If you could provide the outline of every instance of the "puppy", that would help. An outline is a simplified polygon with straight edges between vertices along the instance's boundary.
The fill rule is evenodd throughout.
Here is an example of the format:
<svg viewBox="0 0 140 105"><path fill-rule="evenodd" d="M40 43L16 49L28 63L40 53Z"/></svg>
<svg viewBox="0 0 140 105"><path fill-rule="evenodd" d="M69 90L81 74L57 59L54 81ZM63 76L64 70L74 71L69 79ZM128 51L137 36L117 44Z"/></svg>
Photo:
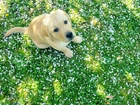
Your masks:
<svg viewBox="0 0 140 105"><path fill-rule="evenodd" d="M15 32L22 32L29 35L35 45L39 48L44 49L49 47L53 47L55 49L63 52L67 57L71 58L73 56L73 52L69 49L66 46L72 41L76 43L81 43L82 41L82 37L78 36L76 36L74 30L72 28L71 22L69 16L65 12L61 10L57 10L49 14L43 14L34 18L31 22L28 27L16 27L9 30L8 31L5 35L5 36L9 36L11 34Z"/></svg>

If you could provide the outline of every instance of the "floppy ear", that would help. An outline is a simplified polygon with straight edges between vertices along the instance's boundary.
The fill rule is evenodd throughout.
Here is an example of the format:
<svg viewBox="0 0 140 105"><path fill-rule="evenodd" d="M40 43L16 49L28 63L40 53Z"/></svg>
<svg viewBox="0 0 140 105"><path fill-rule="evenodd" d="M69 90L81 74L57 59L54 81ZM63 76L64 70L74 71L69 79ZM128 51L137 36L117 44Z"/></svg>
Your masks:
<svg viewBox="0 0 140 105"><path fill-rule="evenodd" d="M67 17L70 22L71 22L71 20L69 16L65 11L58 9L57 12L59 12L63 14Z"/></svg>
<svg viewBox="0 0 140 105"><path fill-rule="evenodd" d="M48 28L49 23L49 19L48 18L44 18L43 21L42 20L44 27L43 25L42 31L47 34L45 34L46 37L50 37L50 38L53 42L53 38L51 34L50 34L48 29L49 27Z"/></svg>

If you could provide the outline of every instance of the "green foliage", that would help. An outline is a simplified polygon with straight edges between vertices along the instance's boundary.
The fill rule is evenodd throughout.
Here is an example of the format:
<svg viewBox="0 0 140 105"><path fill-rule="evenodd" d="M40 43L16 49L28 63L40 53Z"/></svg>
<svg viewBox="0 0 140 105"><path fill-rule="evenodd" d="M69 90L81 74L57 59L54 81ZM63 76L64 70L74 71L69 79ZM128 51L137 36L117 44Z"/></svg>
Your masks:
<svg viewBox="0 0 140 105"><path fill-rule="evenodd" d="M140 29L139 0L120 0L116 1L110 0L5 0L0 5L1 12L0 13L0 51L0 104L19 105L27 104L30 105L84 105L129 105L140 105L140 93L139 89L140 85L139 81L140 77ZM16 34L6 38L4 37L4 33L9 29L16 26L27 26L34 17L44 13L50 13L51 11L57 9L64 9L70 16L73 27L78 35L82 36L85 40L80 44L76 44L72 43L68 45L74 52L74 57L70 59L65 57L64 54L51 48L42 50L37 48L32 42L28 35ZM107 98L113 96L113 98Z"/></svg>

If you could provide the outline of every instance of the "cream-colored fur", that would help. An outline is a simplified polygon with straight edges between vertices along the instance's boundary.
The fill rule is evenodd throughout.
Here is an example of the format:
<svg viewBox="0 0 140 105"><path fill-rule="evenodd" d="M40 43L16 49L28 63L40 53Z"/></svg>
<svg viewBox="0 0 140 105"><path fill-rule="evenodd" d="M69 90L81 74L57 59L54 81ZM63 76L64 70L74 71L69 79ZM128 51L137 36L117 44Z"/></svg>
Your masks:
<svg viewBox="0 0 140 105"><path fill-rule="evenodd" d="M28 27L16 27L9 30L8 31L5 35L5 36L9 36L11 34L15 32L22 32L28 34L31 38L34 44L38 47L43 49L46 48L50 47L50 46L57 50L62 51L67 57L71 57L73 56L73 52L69 49L66 46L72 41L77 43L81 43L82 42L82 38L80 36L76 36L74 30L72 28L70 19L67 14L63 11L62 10L58 10L48 14L43 14L34 18L31 22Z"/></svg>

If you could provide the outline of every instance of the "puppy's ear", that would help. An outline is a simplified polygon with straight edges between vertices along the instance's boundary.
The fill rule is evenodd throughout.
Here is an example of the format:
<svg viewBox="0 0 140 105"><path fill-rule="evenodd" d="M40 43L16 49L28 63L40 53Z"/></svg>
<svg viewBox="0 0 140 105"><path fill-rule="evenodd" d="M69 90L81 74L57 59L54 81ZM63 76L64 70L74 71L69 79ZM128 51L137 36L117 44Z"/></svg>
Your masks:
<svg viewBox="0 0 140 105"><path fill-rule="evenodd" d="M48 18L44 18L43 21L43 25L44 25L42 29L43 32L46 33L45 36L50 37L50 38L53 42L53 38L48 29L49 27L49 19Z"/></svg>
<svg viewBox="0 0 140 105"><path fill-rule="evenodd" d="M42 21L44 26L47 26L49 21L49 17L45 17Z"/></svg>
<svg viewBox="0 0 140 105"><path fill-rule="evenodd" d="M59 12L63 14L67 17L70 22L71 22L71 20L69 16L65 11L59 9L55 12Z"/></svg>

